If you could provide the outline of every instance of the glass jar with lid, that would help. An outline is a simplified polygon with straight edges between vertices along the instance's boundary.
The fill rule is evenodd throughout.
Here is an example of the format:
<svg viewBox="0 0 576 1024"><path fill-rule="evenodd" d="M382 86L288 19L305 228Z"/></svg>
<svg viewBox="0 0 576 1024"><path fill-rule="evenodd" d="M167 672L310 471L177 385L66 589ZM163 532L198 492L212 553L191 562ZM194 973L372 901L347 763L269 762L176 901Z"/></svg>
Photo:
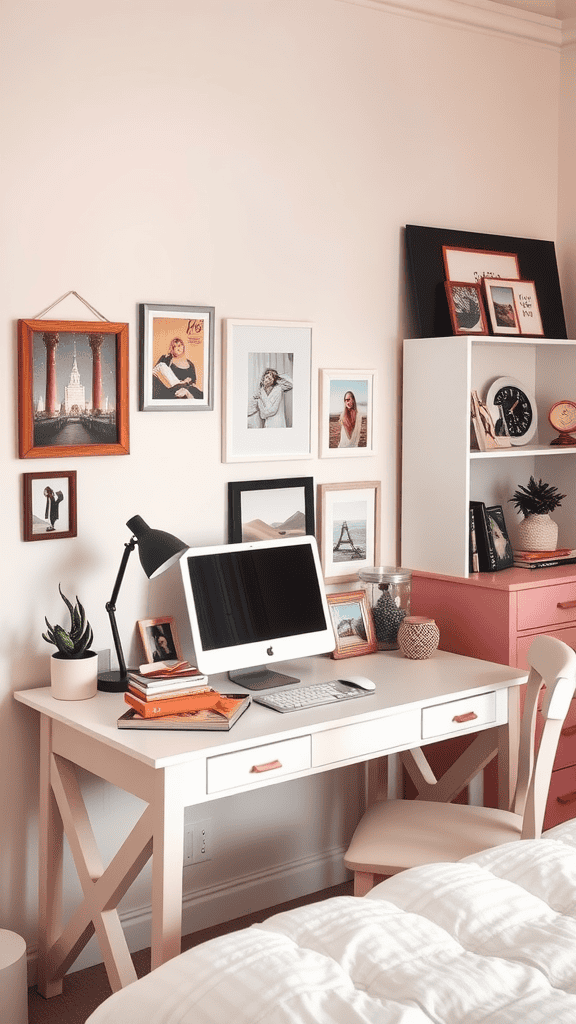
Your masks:
<svg viewBox="0 0 576 1024"><path fill-rule="evenodd" d="M398 648L397 636L400 625L404 618L410 614L411 570L399 567L382 566L367 568L359 571L358 576L366 593L368 602L372 612L376 637L379 650L392 650Z"/></svg>

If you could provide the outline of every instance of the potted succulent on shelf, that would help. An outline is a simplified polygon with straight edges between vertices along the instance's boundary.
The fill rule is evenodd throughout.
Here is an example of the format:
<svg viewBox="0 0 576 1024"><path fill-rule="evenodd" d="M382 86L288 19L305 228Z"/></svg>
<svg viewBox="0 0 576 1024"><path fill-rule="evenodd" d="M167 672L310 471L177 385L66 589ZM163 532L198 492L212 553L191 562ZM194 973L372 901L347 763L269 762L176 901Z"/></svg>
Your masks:
<svg viewBox="0 0 576 1024"><path fill-rule="evenodd" d="M566 495L558 493L558 489L540 480L537 482L531 475L527 487L520 485L509 500L524 517L518 526L518 546L521 550L532 551L549 551L557 549L558 525L548 514L560 506Z"/></svg>
<svg viewBox="0 0 576 1024"><path fill-rule="evenodd" d="M51 682L52 694L56 699L71 700L82 700L93 696L97 693L98 661L97 653L89 649L93 639L92 627L86 618L85 610L79 600L73 605L63 593L59 584L59 592L70 614L70 628L68 632L60 625L51 626L46 617L47 632L41 634L47 642L56 645L57 651L51 655Z"/></svg>

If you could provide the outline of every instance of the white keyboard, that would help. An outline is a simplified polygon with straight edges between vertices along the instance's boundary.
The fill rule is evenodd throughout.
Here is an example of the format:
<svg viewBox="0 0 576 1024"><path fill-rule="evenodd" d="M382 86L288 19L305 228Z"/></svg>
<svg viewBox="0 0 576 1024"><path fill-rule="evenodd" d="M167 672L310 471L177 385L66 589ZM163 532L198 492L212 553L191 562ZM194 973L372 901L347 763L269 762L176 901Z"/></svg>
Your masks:
<svg viewBox="0 0 576 1024"><path fill-rule="evenodd" d="M282 713L290 712L327 704L335 703L360 697L373 695L374 691L368 691L338 680L325 683L308 685L254 696L253 701Z"/></svg>

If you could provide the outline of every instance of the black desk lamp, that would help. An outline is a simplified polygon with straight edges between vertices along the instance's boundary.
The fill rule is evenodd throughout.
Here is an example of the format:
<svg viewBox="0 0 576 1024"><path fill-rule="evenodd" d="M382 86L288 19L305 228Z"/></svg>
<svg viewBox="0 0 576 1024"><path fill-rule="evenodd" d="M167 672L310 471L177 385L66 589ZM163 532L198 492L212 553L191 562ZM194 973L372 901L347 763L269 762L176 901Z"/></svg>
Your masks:
<svg viewBox="0 0 576 1024"><path fill-rule="evenodd" d="M98 689L107 692L123 692L127 689L128 675L115 617L116 603L130 554L138 543L140 562L148 578L155 578L176 562L188 546L174 536L163 531L150 528L139 515L133 517L126 523L133 535L125 547L111 597L106 606L110 621L119 667L118 671L111 671L100 674L98 680Z"/></svg>

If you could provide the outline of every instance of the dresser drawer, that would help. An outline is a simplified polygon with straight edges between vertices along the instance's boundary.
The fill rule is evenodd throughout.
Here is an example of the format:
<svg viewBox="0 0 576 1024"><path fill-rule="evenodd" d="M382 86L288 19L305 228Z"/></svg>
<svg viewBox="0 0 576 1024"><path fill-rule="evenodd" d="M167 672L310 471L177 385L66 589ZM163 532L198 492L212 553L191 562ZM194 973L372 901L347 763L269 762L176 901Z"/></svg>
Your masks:
<svg viewBox="0 0 576 1024"><path fill-rule="evenodd" d="M566 624L576 621L576 584L573 582L551 586L542 586L532 589L518 592L517 619L517 630L538 629L543 627ZM560 605L569 605L561 608Z"/></svg>
<svg viewBox="0 0 576 1024"><path fill-rule="evenodd" d="M544 821L544 830L576 817L576 767L567 767L552 773L551 781Z"/></svg>
<svg viewBox="0 0 576 1024"><path fill-rule="evenodd" d="M532 642L536 634L532 634L528 636L518 637L516 645L517 656L517 660L516 664L519 669L524 669L528 668L527 653ZM569 646L576 650L576 626L572 626L567 628L550 629L542 630L547 635L553 636L564 641Z"/></svg>
<svg viewBox="0 0 576 1024"><path fill-rule="evenodd" d="M311 736L303 736L212 757L207 759L207 794L215 793L240 787L269 783L272 778L279 778L311 768Z"/></svg>
<svg viewBox="0 0 576 1024"><path fill-rule="evenodd" d="M496 724L496 693L492 691L467 698L427 707L422 710L422 738L426 739L472 731L480 726L491 724Z"/></svg>
<svg viewBox="0 0 576 1024"><path fill-rule="evenodd" d="M571 703L569 711L563 724L557 748L556 756L554 762L554 770L561 769L576 765L576 698L574 698ZM539 744L544 722L542 717L539 713L536 724L536 742ZM541 691L541 695L539 703L539 708L543 698L543 691Z"/></svg>

